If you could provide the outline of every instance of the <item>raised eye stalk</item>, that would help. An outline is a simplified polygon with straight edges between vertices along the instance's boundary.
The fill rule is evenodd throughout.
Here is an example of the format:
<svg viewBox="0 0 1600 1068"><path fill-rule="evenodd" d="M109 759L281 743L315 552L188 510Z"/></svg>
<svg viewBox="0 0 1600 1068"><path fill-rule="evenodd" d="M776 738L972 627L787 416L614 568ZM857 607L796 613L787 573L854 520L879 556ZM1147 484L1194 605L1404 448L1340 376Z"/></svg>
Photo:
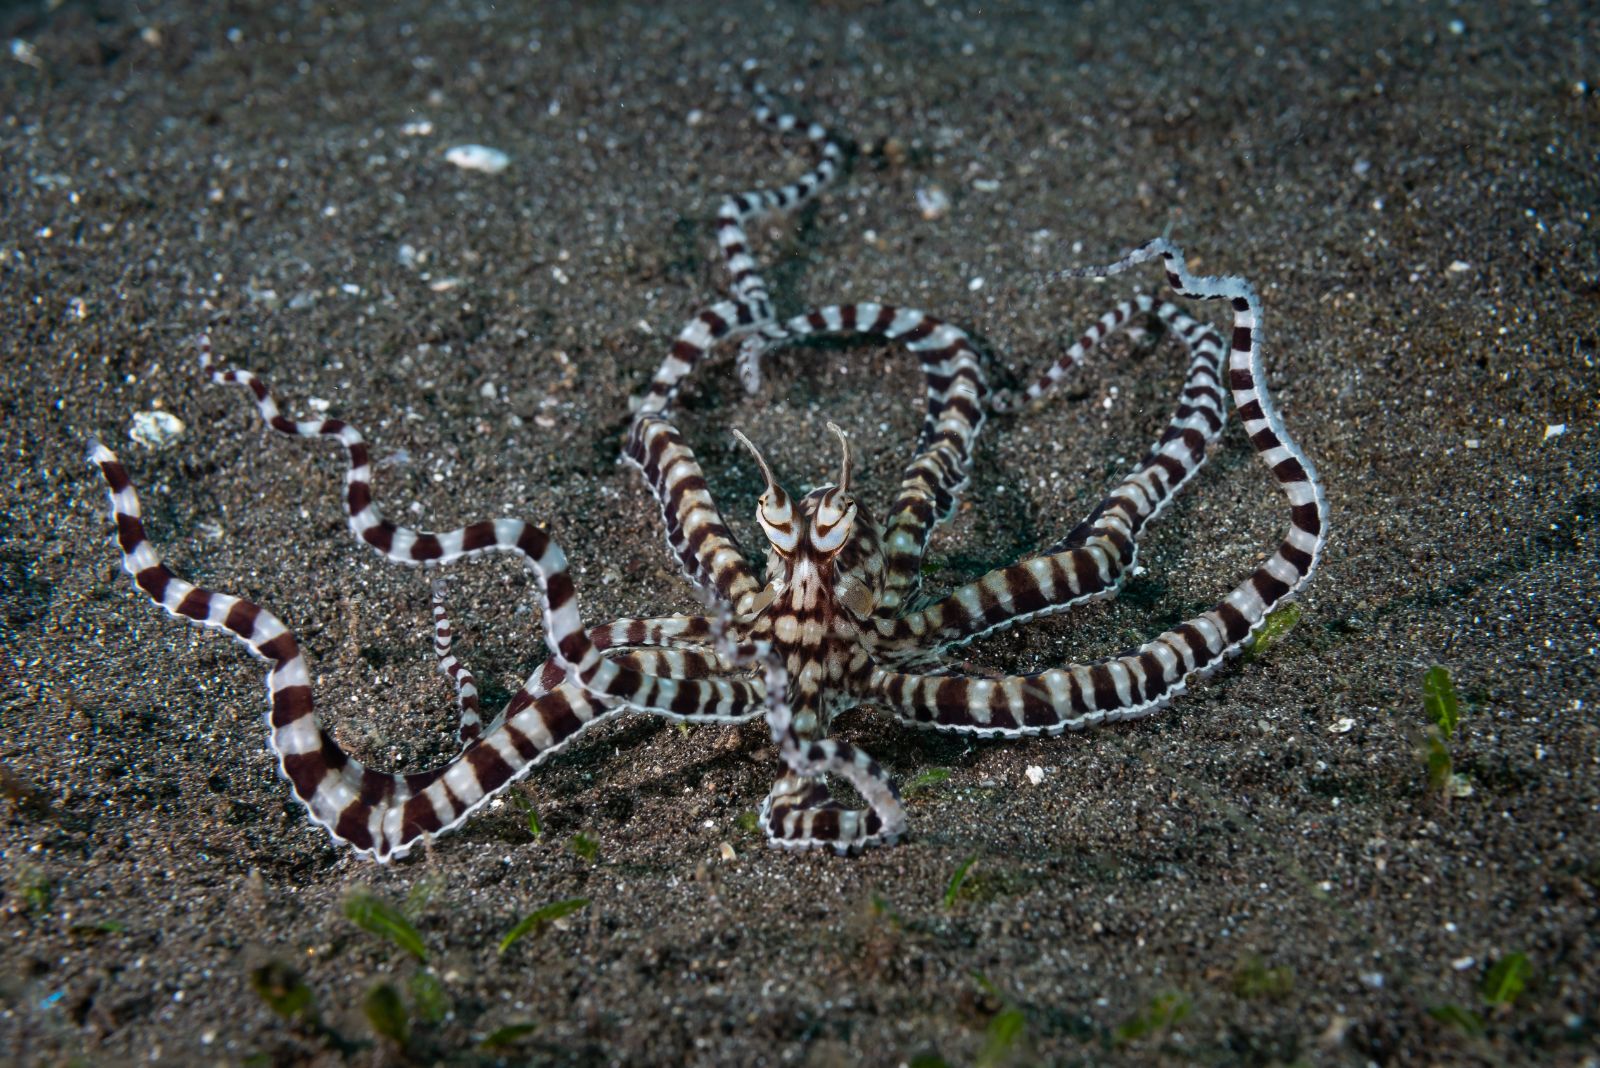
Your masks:
<svg viewBox="0 0 1600 1068"><path fill-rule="evenodd" d="M739 429L731 431L737 441L747 449L755 460L766 482L766 488L761 496L757 513L758 520L773 545L783 553L793 553L798 543L798 533L793 522L794 512L788 495L777 483L766 461L754 444Z"/></svg>
<svg viewBox="0 0 1600 1068"><path fill-rule="evenodd" d="M850 467L850 452L849 441L846 435L838 425L830 421L826 425L828 430L838 437L841 443L842 451L842 460L841 471L837 485L838 492L846 495L849 491Z"/></svg>

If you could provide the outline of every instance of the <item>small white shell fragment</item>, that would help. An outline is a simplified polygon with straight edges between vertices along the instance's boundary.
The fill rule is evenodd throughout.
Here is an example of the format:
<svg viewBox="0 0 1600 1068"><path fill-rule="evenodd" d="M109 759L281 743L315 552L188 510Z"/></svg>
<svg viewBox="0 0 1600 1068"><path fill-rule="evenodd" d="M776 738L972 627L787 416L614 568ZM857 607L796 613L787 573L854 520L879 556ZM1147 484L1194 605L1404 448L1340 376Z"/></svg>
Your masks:
<svg viewBox="0 0 1600 1068"><path fill-rule="evenodd" d="M923 219L930 221L936 220L944 216L950 208L950 198L938 184L916 189L915 198Z"/></svg>
<svg viewBox="0 0 1600 1068"><path fill-rule="evenodd" d="M1041 766L1035 765L1029 765L1025 771L1025 776L1031 784L1036 786L1041 784L1045 776L1044 770Z"/></svg>
<svg viewBox="0 0 1600 1068"><path fill-rule="evenodd" d="M30 43L20 38L13 38L10 43L10 51L13 59L30 66L38 68L42 66L42 62L34 46Z"/></svg>
<svg viewBox="0 0 1600 1068"><path fill-rule="evenodd" d="M737 860L737 854L733 846L728 841L723 841L720 845L720 853L721 857L724 862L732 862Z"/></svg>
<svg viewBox="0 0 1600 1068"><path fill-rule="evenodd" d="M427 136L432 134L434 130L434 124L429 120L424 119L405 123L400 129L403 136Z"/></svg>
<svg viewBox="0 0 1600 1068"><path fill-rule="evenodd" d="M1553 438L1562 436L1566 432L1567 428L1565 422L1560 424L1548 424L1545 429L1542 441L1547 441Z"/></svg>
<svg viewBox="0 0 1600 1068"><path fill-rule="evenodd" d="M1352 730L1356 721L1350 717L1341 717L1328 727L1329 733L1340 734L1345 734Z"/></svg>
<svg viewBox="0 0 1600 1068"><path fill-rule="evenodd" d="M185 423L176 416L166 411L154 410L134 413L129 433L130 439L140 446L157 451L170 447L181 437L185 429Z"/></svg>
<svg viewBox="0 0 1600 1068"><path fill-rule="evenodd" d="M1472 265L1468 262L1460 260L1454 260L1447 268L1448 273L1464 273L1472 270Z"/></svg>
<svg viewBox="0 0 1600 1068"><path fill-rule="evenodd" d="M973 180L972 187L977 191L987 193L999 192L1002 183L995 179L989 179L981 178Z"/></svg>
<svg viewBox="0 0 1600 1068"><path fill-rule="evenodd" d="M492 147L476 144L465 144L449 148L445 154L445 160L460 168L491 174L496 174L506 169L510 162L508 154Z"/></svg>

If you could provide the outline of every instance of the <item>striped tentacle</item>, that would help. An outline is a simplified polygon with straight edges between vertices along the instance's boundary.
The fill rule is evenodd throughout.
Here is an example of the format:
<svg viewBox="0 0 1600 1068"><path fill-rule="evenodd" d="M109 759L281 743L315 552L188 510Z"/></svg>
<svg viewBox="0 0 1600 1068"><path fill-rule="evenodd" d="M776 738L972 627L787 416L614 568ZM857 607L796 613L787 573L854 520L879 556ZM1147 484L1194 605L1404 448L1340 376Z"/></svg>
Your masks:
<svg viewBox="0 0 1600 1068"><path fill-rule="evenodd" d="M1289 502L1290 526L1274 553L1212 608L1127 654L1094 663L993 680L904 674L877 668L868 684L871 697L903 719L924 727L984 735L1016 735L1050 733L1150 714L1186 688L1188 678L1214 671L1230 653L1236 652L1272 610L1304 585L1314 570L1326 537L1326 505L1311 463L1286 432L1266 392L1260 357L1260 298L1243 278L1191 276L1180 248L1160 239L1111 266L1062 273L1072 277L1118 273L1159 256L1164 260L1169 285L1182 296L1229 301L1235 322L1228 362L1228 386L1252 444Z"/></svg>
<svg viewBox="0 0 1600 1068"><path fill-rule="evenodd" d="M701 681L742 673L746 670L710 649L686 649L639 648L605 651L605 658L625 672L635 673L653 682L672 684L670 688L650 690L639 699L653 704L638 709L670 720L711 724L739 724L763 714L763 691L755 680L735 679L722 686L710 686ZM568 683L568 673L557 661L549 660L523 686L508 702L507 714L511 714Z"/></svg>
<svg viewBox="0 0 1600 1068"><path fill-rule="evenodd" d="M997 412L1010 413L1020 411L1043 397L1058 384L1075 368L1107 337L1119 330L1127 330L1132 336L1139 331L1134 322L1136 316L1153 312L1188 344L1191 332L1200 325L1171 303L1163 303L1158 307L1152 298L1144 294L1138 294L1112 307L1081 334L1071 347L1056 360L1022 393L998 390L990 396L990 406Z"/></svg>
<svg viewBox="0 0 1600 1068"><path fill-rule="evenodd" d="M889 511L884 530L885 584L875 612L878 617L891 620L918 592L923 555L933 528L950 516L960 493L967 485L972 444L985 418L984 408L989 391L980 360L966 332L920 310L873 303L826 306L785 321L776 335L749 339L769 347L814 336L877 336L904 345L918 356L925 377L926 411L917 452L905 469L900 489Z"/></svg>
<svg viewBox="0 0 1600 1068"><path fill-rule="evenodd" d="M1207 446L1219 436L1226 416L1221 371L1224 356L1221 339L1211 327L1191 318L1169 303L1156 308L1150 297L1140 295L1100 320L1126 322L1130 313L1155 311L1185 343L1192 357L1175 413L1150 453L1075 530L1036 557L991 572L932 605L892 620L876 619L875 655L884 664L904 665L933 659L940 651L1036 618L1063 612L1088 601L1114 596L1135 566L1140 532L1159 516L1205 462ZM1054 380L1047 376L1039 381L1041 394Z"/></svg>
<svg viewBox="0 0 1600 1068"><path fill-rule="evenodd" d="M450 679L455 690L460 716L457 734L462 746L467 745L480 736L482 727L479 696L474 675L451 651L453 634L446 606L446 585L442 579L435 579L432 585L432 608L434 623L434 646L437 659L437 670Z"/></svg>
<svg viewBox="0 0 1600 1068"><path fill-rule="evenodd" d="M762 674L767 718L772 738L790 771L775 783L759 811L758 822L773 847L797 851L825 848L843 856L873 846L895 845L908 830L898 789L879 764L861 748L837 739L804 740L795 730L792 708L788 700L789 676L782 659L766 641L735 644L727 637L725 618L717 646L721 654L740 664L758 667ZM867 809L848 809L832 798L820 778L831 773L850 783L868 804Z"/></svg>
<svg viewBox="0 0 1600 1068"><path fill-rule="evenodd" d="M632 421L623 456L640 470L660 504L669 548L679 561L685 575L709 604L725 603L742 619L752 614L762 586L713 501L700 466L676 427L663 416L641 415Z"/></svg>
<svg viewBox="0 0 1600 1068"><path fill-rule="evenodd" d="M736 673L742 670L705 646L711 636L709 621L703 616L670 616L653 619L621 619L589 629L589 638L603 654L645 674L697 679ZM544 695L561 687L568 677L559 662L550 660L525 681L491 729ZM759 703L745 701L742 711L735 712L729 707L710 706L702 713L663 711L657 713L668 718L711 723L740 723L761 714Z"/></svg>
<svg viewBox="0 0 1600 1068"><path fill-rule="evenodd" d="M646 394L634 401L634 410L640 414L661 413L668 408L680 384L713 347L723 339L744 335L770 324L774 318L769 290L750 251L746 228L753 220L798 208L815 197L843 169L844 147L826 128L814 123L805 123L775 106L761 84L751 87L757 99L756 120L783 133L799 132L819 149L820 160L796 181L775 189L756 189L724 199L716 218L718 242L732 280L732 298L700 311L681 329L666 360L657 371Z"/></svg>
<svg viewBox="0 0 1600 1068"><path fill-rule="evenodd" d="M645 646L662 646L677 647L705 645L712 640L711 622L707 617L699 615L672 615L653 618L624 618L590 629L590 638L601 650Z"/></svg>
<svg viewBox="0 0 1600 1068"><path fill-rule="evenodd" d="M114 452L95 442L88 457L106 479L124 567L138 588L170 615L210 629L226 631L271 665L267 675L269 740L283 774L314 822L334 838L383 863L406 854L420 841L455 828L494 795L589 726L616 713L575 685L562 686L517 710L443 766L415 774L387 774L368 769L342 749L315 715L309 672L295 637L274 614L245 599L192 585L168 570L144 531L137 494ZM545 594L548 641L554 653L575 631L576 609L561 550L535 527L519 524L500 530L508 546L527 560Z"/></svg>
<svg viewBox="0 0 1600 1068"><path fill-rule="evenodd" d="M436 533L402 527L383 515L372 497L370 452L359 429L335 418L294 422L281 414L268 384L250 372L237 369L213 370L209 339L201 339L201 362L215 382L248 387L265 422L287 436L335 438L346 448L348 462L345 500L349 526L355 536L395 563L431 567L492 552L516 552L528 558L537 573L549 576L545 634L570 679L607 703L620 702L635 711L680 716L740 717L762 703L759 685L742 679L679 680L646 674L627 661L604 656L581 626L575 593L562 551L543 531L523 521L504 518L477 522L450 532Z"/></svg>

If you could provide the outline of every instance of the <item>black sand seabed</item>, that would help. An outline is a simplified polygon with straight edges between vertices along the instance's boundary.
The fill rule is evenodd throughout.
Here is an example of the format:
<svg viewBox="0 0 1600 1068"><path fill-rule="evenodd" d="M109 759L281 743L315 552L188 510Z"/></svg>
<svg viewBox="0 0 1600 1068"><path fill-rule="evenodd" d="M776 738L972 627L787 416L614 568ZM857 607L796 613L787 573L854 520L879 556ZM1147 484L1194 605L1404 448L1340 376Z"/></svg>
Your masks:
<svg viewBox="0 0 1600 1068"><path fill-rule="evenodd" d="M251 971L277 961L300 973L355 1062L896 1064L930 1054L961 1063L1592 1063L1599 1028L1596 576L1597 14L1584 4L1346 5L1337 12L1120 5L768 4L752 9L408 4L382 15L335 5L86 4L8 6L3 22L0 424L7 497L0 535L4 914L0 1055L13 1063L331 1063L342 1057L309 1026L280 1021L248 984ZM151 532L180 573L273 606L303 637L339 739L380 766L418 768L445 754L451 704L429 661L426 583L353 545L343 530L336 449L270 437L240 394L198 382L190 339L209 328L220 353L265 373L297 412L319 398L410 461L381 471L379 493L397 515L439 528L504 512L545 519L571 553L588 619L691 608L639 477L613 462L628 406L682 321L724 287L709 220L720 195L798 173L810 157L755 128L726 87L747 55L812 114L869 146L893 139L799 221L754 234L783 308L872 297L922 306L974 329L1013 373L1043 365L1114 297L1160 278L1037 286L1044 270L1107 259L1170 227L1204 270L1250 276L1267 302L1267 367L1285 418L1326 480L1334 533L1297 630L1264 658L1227 669L1151 720L1058 739L971 746L855 712L839 725L903 781L945 767L950 779L911 798L911 843L853 859L775 854L743 827L775 769L763 726L689 731L635 718L601 728L516 788L543 820L542 839L505 803L414 859L383 869L332 845L293 802L264 745L260 671L239 646L165 619L120 574L99 479L82 460L91 435L119 447L143 493ZM1063 534L1142 451L1165 419L1183 358L1119 345L1036 412L984 428L967 506L933 544L929 588L947 588ZM793 483L823 481L834 459L826 418L856 436L868 501L886 502L920 419L919 381L904 353L869 346L788 353L753 400L721 359L695 376L681 420L746 545L758 482L726 430L748 429ZM1141 575L1119 599L984 645L972 659L1025 671L1131 646L1214 601L1276 541L1286 509L1234 424L1198 480L1147 540ZM502 695L542 654L523 573L504 559L453 571L461 653ZM358 886L412 909L449 1014L413 1025L408 1055L375 1040L360 1005L386 979L411 999L415 963L340 912ZM1430 797L1415 747L1424 669L1449 666L1465 700L1454 756L1471 796ZM577 896L590 907L498 955L499 936L534 907ZM1485 969L1514 952L1532 965L1527 987L1508 1009L1482 1004ZM159 408L184 420L184 436L157 452L127 440L134 413ZM510 153L499 176L457 170L441 153L469 141ZM496 1053L477 1045L488 1032L527 1021L538 1028ZM943 218L923 219L914 193L938 185L953 201ZM1481 1037L1432 1017L1440 1005L1481 1015ZM1128 1024L1177 1004L1188 1015L1142 1034ZM965 888L945 907L951 874L975 856ZM567 846L580 831L599 843L593 864Z"/></svg>

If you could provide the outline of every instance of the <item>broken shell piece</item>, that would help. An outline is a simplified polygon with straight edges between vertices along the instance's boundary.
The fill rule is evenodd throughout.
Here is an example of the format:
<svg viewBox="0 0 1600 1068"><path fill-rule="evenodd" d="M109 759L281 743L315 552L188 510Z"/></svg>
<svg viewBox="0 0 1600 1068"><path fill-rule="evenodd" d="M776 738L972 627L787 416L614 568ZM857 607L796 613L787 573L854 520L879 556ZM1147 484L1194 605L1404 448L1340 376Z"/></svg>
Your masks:
<svg viewBox="0 0 1600 1068"><path fill-rule="evenodd" d="M130 439L140 446L157 451L167 448L177 441L184 433L185 425L183 421L169 412L156 410L135 412L129 432Z"/></svg>
<svg viewBox="0 0 1600 1068"><path fill-rule="evenodd" d="M493 174L503 171L509 164L509 157L503 151L479 144L467 144L452 147L445 152L445 159L459 168Z"/></svg>

